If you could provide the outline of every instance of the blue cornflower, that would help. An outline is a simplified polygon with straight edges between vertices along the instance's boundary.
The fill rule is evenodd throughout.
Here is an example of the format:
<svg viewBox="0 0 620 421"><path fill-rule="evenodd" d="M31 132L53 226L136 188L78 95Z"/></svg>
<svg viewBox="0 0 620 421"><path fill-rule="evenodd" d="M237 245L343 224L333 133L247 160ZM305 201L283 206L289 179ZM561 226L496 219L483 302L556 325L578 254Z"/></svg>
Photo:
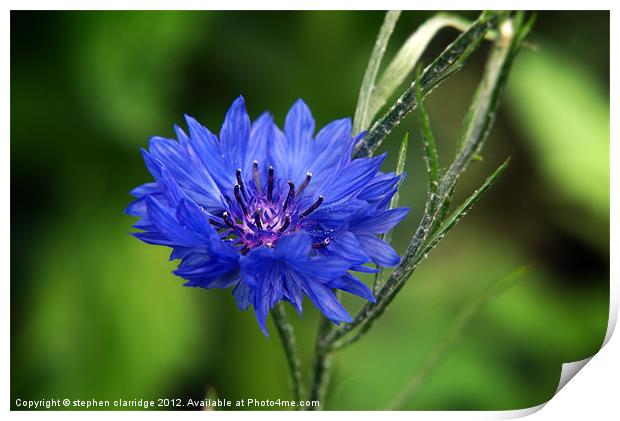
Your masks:
<svg viewBox="0 0 620 421"><path fill-rule="evenodd" d="M399 257L392 247L376 236L393 228L407 213L407 208L388 209L390 199L396 191L400 175L379 172L386 154L371 158L352 159L352 150L360 136L352 138L350 118L333 121L314 135L315 124L309 108L299 99L288 112L283 133L266 112L252 123L245 109L244 99L239 96L228 110L219 138L191 117L186 116L189 136L179 127L175 126L178 141L160 137L151 138L148 151L142 150L144 160L155 181L141 185L131 192L136 198L125 211L140 218L135 227L143 231L132 234L147 243L172 247L170 258L182 260L174 274L187 280L186 286L208 288L233 288L233 294L239 307L244 310L253 305L260 328L267 334L265 325L268 313L279 300L289 301L301 315L303 296L307 296L334 323L351 322L351 318L332 290L340 289L374 302L372 291L349 271L373 272L368 263L390 268L399 262Z"/></svg>

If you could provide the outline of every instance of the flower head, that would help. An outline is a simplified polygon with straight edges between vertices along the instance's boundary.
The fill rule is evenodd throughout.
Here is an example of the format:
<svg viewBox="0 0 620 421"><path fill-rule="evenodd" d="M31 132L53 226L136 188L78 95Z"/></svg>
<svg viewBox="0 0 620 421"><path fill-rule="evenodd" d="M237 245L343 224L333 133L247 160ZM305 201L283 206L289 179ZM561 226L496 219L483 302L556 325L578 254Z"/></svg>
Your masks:
<svg viewBox="0 0 620 421"><path fill-rule="evenodd" d="M371 290L350 272L373 272L368 263L388 267L399 263L399 257L391 246L376 236L391 229L406 215L407 209L388 209L389 200L395 192L401 175L385 174L379 171L385 155L372 158L352 159L352 151L358 138L352 138L350 119L334 120L315 134L315 124L309 109L300 99L289 110L282 132L267 112L251 123L243 98L239 97L228 110L219 138L191 117L186 116L189 134L175 126L177 140L155 137L150 140L148 151L142 150L145 163L155 180L132 190L135 199L126 210L128 214L140 217L135 227L143 231L132 234L147 243L172 247L171 259L181 259L175 274L187 280L186 286L208 288L232 288L238 306L244 310L253 305L259 325L264 332L268 312L280 300L289 301L301 315L304 294L335 324L352 320L333 292L340 289L374 302Z"/></svg>

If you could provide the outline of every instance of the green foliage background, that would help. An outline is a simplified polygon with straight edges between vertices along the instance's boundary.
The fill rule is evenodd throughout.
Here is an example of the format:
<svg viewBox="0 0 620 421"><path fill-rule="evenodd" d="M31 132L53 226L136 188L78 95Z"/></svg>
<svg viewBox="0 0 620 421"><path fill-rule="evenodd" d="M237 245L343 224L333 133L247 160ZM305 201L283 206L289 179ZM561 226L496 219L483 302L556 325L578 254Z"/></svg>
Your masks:
<svg viewBox="0 0 620 421"><path fill-rule="evenodd" d="M21 398L140 399L204 397L208 388L225 398L289 398L284 357L272 324L268 340L260 333L252 313L238 311L229 292L182 288L165 249L146 245L129 236L133 219L123 214L131 188L150 179L138 152L152 135L173 136L172 126L189 113L217 132L227 107L237 95L244 94L252 117L268 108L282 124L287 108L300 96L312 107L318 126L354 113L359 86L383 13L369 12L11 12L11 399ZM464 198L509 154L513 159L508 171L449 237L429 256L367 338L336 355L327 409L380 409L385 407L443 339L458 311L490 282L520 265L533 262L535 270L484 308L409 402L409 409L507 409L528 407L550 399L556 387L562 362L581 359L599 350L607 326L609 283L609 14L605 12L541 12L531 38L538 51L524 50L516 60L498 117L481 162L474 164L461 182L457 197ZM480 49L464 69L431 94L427 102L444 165L453 152L460 123L479 78L487 48ZM387 168L394 165L398 145L405 131L411 131L409 160L401 203L413 210L394 235L394 246L402 252L419 219L425 198L425 179L419 131L413 114L382 145L391 153ZM303 319L294 318L305 362L309 364L318 316L307 300ZM430 12L403 12L387 56L426 18ZM444 29L423 58L427 64L457 33ZM346 305L353 311L361 301L346 297Z"/></svg>

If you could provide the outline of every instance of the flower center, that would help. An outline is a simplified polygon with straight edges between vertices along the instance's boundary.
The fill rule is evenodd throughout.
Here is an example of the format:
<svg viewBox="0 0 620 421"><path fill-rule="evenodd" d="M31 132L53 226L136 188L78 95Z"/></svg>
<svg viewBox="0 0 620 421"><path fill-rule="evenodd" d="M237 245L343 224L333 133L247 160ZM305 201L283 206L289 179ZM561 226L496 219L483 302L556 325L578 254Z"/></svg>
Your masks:
<svg viewBox="0 0 620 421"><path fill-rule="evenodd" d="M229 206L220 218L210 218L210 223L217 228L222 239L230 242L238 249L240 253L245 254L253 248L261 246L274 247L280 236L292 234L300 229L304 219L319 208L325 199L321 194L316 201L302 210L299 206L299 199L312 179L312 173L308 172L303 182L296 188L295 184L290 180L285 183L281 180L274 177L274 168L269 166L266 186L262 185L258 161L253 161L252 182L247 186L244 182L241 169L236 170L236 183L232 188L233 196L227 199ZM329 239L313 245L316 249L328 245Z"/></svg>

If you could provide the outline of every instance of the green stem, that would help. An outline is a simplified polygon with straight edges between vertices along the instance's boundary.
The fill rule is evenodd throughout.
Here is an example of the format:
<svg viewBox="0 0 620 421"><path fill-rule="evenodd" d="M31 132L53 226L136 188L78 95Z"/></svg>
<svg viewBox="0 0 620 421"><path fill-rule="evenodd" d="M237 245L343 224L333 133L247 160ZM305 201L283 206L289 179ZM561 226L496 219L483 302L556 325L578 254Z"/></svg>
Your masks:
<svg viewBox="0 0 620 421"><path fill-rule="evenodd" d="M461 144L456 158L442 177L436 192L430 194L422 219L399 265L376 295L376 303L368 303L357 313L352 322L329 333L326 339L328 347L348 345L361 337L367 332L373 322L381 315L410 277L429 249L424 246L439 216L445 209L444 205L448 202L459 177L465 170L475 154L479 152L490 131L499 101L499 97L506 80L510 67L524 37L523 31L527 31L529 24L523 29L521 25L522 14L517 14L515 20L504 20L503 38L497 40L487 62L485 74L480 84L465 123ZM351 340L344 342L338 340L361 325L360 333ZM419 79L421 86L416 97L421 98L422 79Z"/></svg>
<svg viewBox="0 0 620 421"><path fill-rule="evenodd" d="M444 80L460 69L471 54L477 47L489 30L495 26L500 14L492 11L484 11L472 25L444 50L441 55L430 64L422 73L419 80L421 93L423 97L427 95ZM358 143L354 152L355 157L371 156L380 145L383 140L404 117L418 105L415 96L415 82L405 91L383 117L373 124L362 141Z"/></svg>
<svg viewBox="0 0 620 421"><path fill-rule="evenodd" d="M315 400L319 402L319 407L309 407L310 410L320 410L324 409L324 400L329 380L329 368L331 364L331 356L324 337L332 330L332 323L325 317L321 315L315 348L315 355L313 365L313 373L310 397L311 402Z"/></svg>
<svg viewBox="0 0 620 421"><path fill-rule="evenodd" d="M278 303L271 312L276 325L285 353L289 367L291 381L292 395L296 401L301 401L304 396L303 384L301 376L301 363L296 348L296 344L294 330L287 318L283 303Z"/></svg>

